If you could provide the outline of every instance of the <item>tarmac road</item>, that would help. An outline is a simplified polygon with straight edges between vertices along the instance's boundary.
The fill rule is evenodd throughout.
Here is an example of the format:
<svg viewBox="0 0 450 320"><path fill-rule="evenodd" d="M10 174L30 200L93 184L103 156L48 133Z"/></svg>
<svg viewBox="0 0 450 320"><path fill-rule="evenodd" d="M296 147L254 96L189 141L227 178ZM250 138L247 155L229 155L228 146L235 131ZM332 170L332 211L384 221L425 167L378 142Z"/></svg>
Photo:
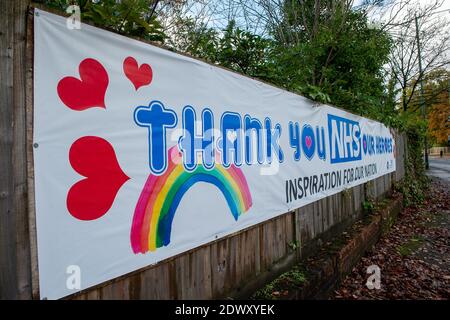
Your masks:
<svg viewBox="0 0 450 320"><path fill-rule="evenodd" d="M429 169L426 173L430 176L437 177L446 181L446 182L450 182L450 158L448 157L438 158L440 157L430 157L429 160Z"/></svg>

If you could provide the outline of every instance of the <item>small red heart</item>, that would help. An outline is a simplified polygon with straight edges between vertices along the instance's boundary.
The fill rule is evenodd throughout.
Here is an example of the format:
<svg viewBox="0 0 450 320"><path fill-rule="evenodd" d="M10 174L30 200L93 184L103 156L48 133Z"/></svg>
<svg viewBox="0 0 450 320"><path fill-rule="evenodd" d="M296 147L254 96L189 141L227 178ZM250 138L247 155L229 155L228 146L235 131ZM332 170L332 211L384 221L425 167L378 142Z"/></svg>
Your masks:
<svg viewBox="0 0 450 320"><path fill-rule="evenodd" d="M151 83L153 74L152 69L149 64L142 64L139 68L137 61L132 57L127 57L123 63L123 70L126 76L133 84L136 91L142 86L147 85Z"/></svg>
<svg viewBox="0 0 450 320"><path fill-rule="evenodd" d="M109 81L107 72L103 66L96 60L88 58L79 63L79 71L80 79L68 76L60 80L57 87L58 94L63 103L68 107L74 110L80 111L94 107L106 108L104 100L106 91Z"/></svg>
<svg viewBox="0 0 450 320"><path fill-rule="evenodd" d="M115 152L111 144L107 141L101 138L93 136L86 136L80 138L73 143L69 152L69 160L72 167L78 173L86 178L79 181L72 186L67 195L67 208L71 215L80 220L92 220L97 219L104 215L111 208L118 191L121 187L129 178L122 170L117 160Z"/></svg>
<svg viewBox="0 0 450 320"><path fill-rule="evenodd" d="M305 140L307 148L310 149L312 144L312 138L310 136L306 136Z"/></svg>

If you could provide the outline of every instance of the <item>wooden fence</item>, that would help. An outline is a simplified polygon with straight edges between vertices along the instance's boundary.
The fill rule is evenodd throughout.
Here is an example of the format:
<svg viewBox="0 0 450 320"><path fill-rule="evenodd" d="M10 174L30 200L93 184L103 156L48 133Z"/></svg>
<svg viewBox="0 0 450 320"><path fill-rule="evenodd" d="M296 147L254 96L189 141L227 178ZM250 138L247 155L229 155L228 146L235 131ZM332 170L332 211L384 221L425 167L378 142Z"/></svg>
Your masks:
<svg viewBox="0 0 450 320"><path fill-rule="evenodd" d="M394 181L400 180L404 175L404 158L406 150L406 136L396 133L397 171L367 183L326 198L221 239L207 244L161 262L88 289L68 298L81 299L207 299L231 296L245 296L262 284L288 268L298 260L314 253L326 239L338 233L346 226L352 223L361 214L363 201L368 197L380 197L390 190ZM35 241L35 221L32 197L33 178L31 156L32 152L30 128L32 124L32 50L30 46L31 26L27 16L28 0L0 1L0 10L3 14L0 24L0 170L0 299L39 299L38 287L37 256ZM293 244L299 247L295 251Z"/></svg>

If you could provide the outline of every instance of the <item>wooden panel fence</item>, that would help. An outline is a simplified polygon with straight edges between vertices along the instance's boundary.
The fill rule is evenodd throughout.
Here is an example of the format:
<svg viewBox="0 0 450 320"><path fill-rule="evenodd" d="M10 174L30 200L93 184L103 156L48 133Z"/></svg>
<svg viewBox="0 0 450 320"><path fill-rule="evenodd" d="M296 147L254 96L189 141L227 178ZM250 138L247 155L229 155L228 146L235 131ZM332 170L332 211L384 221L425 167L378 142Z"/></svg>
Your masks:
<svg viewBox="0 0 450 320"><path fill-rule="evenodd" d="M396 134L397 171L372 181L315 202L296 210L189 251L156 264L112 280L69 297L75 299L208 299L232 296L244 296L266 281L271 279L300 259L313 254L326 238L339 233L342 228L351 223L361 214L362 204L368 196L381 197L391 189L393 182L401 179L405 175L404 162L407 141L404 134ZM0 299L39 299L38 290L37 254L35 243L35 220L33 206L33 175L31 153L31 134L32 114L32 46L32 35L29 19L27 23L28 0L0 1L0 10L3 14L0 24L0 101L1 105L0 132ZM295 243L299 244L299 250L291 249Z"/></svg>

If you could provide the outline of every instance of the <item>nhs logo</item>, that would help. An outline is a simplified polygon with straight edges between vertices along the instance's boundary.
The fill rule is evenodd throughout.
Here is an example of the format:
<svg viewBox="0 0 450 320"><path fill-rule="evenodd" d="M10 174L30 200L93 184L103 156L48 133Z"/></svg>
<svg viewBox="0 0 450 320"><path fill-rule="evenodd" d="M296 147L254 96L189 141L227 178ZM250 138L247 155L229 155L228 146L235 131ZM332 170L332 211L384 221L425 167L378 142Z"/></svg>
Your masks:
<svg viewBox="0 0 450 320"><path fill-rule="evenodd" d="M361 160L362 151L361 144L361 130L358 122L334 115L328 114L328 129L331 163L338 163Z"/></svg>

